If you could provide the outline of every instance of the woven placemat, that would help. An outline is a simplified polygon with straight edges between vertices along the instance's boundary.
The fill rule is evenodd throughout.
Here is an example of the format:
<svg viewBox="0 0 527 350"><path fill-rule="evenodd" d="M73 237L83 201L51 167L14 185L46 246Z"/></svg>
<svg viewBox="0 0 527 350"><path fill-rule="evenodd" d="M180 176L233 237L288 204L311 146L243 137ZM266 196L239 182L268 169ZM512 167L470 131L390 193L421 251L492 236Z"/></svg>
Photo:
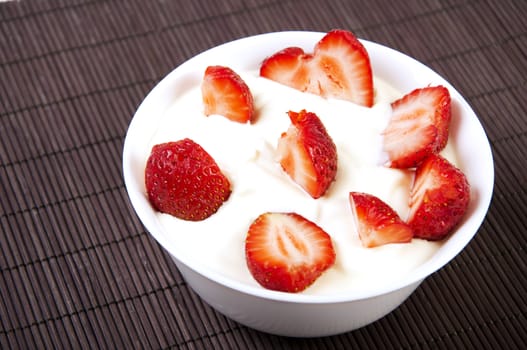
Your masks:
<svg viewBox="0 0 527 350"><path fill-rule="evenodd" d="M523 1L347 1L234 0L215 2L204 0L159 1L22 1L0 2L0 348L26 349L43 348L107 348L116 349L173 348L277 349L406 348L527 348L525 234L527 226L527 106L526 91L527 53L527 3ZM133 113L148 91L172 69L199 52L234 39L265 32L285 30L327 31L333 28L346 28L363 38L395 48L427 64L451 82L468 100L487 131L495 161L495 191L489 213L476 237L454 261L425 281L405 303L381 320L355 331L332 337L309 339L292 339L265 334L240 325L211 309L189 288L168 256L143 228L129 203L122 179L121 158L124 136Z"/></svg>

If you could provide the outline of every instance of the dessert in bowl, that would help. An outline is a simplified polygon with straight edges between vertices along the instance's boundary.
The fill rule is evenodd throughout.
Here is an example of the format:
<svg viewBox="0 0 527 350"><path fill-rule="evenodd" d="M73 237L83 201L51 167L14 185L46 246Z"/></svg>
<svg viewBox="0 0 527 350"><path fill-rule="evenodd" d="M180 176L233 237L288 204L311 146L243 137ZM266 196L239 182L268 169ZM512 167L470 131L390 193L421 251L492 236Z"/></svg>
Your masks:
<svg viewBox="0 0 527 350"><path fill-rule="evenodd" d="M166 249L193 290L218 311L247 326L274 334L305 337L324 336L353 330L381 318L402 303L423 280L453 259L475 235L485 216L491 199L494 173L491 150L483 128L467 102L447 81L427 67L403 54L373 42L361 41L369 56L375 89L371 106L361 106L356 103L300 91L260 76L259 71L265 59L288 47L298 47L309 53L325 34L314 32L277 32L245 38L216 47L194 57L172 71L151 91L139 107L129 126L123 152L123 170L127 191L135 211L151 235ZM408 243L393 243L367 248L357 235L351 209L350 192L372 193L386 202L403 218L409 215L408 200L415 172L407 169L394 169L387 166L382 149L382 132L389 122L393 102L414 89L440 85L448 90L451 100L451 117L448 142L440 153L464 173L470 186L470 200L463 215L446 237L436 241L414 238ZM295 293L265 288L246 263L247 233L259 215L268 212L295 212L320 226L331 237L335 259L310 285ZM231 191L222 204L202 221L183 220L158 210L151 202L145 183L145 170L153 146L183 139L193 139L210 154L230 182ZM279 140L293 121L288 116L300 114L303 109L318 115L336 145L338 170L323 194L316 198L309 195L285 173L276 158ZM220 115L205 116L201 88L206 67L224 66L238 72L253 94L255 115L250 122L236 123Z"/></svg>

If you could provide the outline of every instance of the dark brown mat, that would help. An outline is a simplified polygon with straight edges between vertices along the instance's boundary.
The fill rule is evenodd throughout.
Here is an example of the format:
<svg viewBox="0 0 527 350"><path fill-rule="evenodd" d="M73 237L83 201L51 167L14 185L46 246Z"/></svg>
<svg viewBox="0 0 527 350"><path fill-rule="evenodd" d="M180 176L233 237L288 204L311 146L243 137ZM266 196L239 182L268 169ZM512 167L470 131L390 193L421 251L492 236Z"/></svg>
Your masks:
<svg viewBox="0 0 527 350"><path fill-rule="evenodd" d="M423 1L359 0L315 1L231 0L215 2L206 0L153 1L37 1L0 2L0 348L30 349L35 348L223 348L227 349L266 348L409 348L527 348L527 271L526 260L527 200L527 73L527 1ZM191 291L160 246L148 235L130 207L122 180L121 155L126 128L139 102L162 77L185 60L206 49L236 38L265 32L296 29L323 31L339 27L354 31L358 36L404 51L439 72L467 98L485 126L494 152L496 172L495 191L489 214L475 239L457 259L425 281L400 308L372 325L339 336L317 339L289 339L265 334L243 327L210 309Z"/></svg>

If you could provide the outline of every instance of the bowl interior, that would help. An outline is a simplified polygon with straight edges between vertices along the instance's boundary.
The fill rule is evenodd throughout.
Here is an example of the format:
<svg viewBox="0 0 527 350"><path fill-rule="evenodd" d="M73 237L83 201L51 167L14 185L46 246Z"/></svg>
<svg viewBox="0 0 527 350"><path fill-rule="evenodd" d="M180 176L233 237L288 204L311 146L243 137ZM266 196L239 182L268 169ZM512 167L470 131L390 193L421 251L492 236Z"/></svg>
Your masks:
<svg viewBox="0 0 527 350"><path fill-rule="evenodd" d="M137 110L129 126L123 150L123 171L125 183L132 205L143 224L158 242L178 260L200 274L229 287L251 294L266 298L299 302L327 302L346 301L374 296L390 292L421 280L443 266L458 254L476 233L486 214L492 196L494 177L492 154L488 140L481 124L470 106L457 90L438 74L419 62L397 51L369 41L362 41L369 53L374 74L402 92L408 92L418 87L441 84L447 87L451 94L453 115L450 138L456 148L458 160L471 185L471 200L468 211L458 228L442 245L432 258L404 278L394 283L369 291L342 295L320 296L282 293L249 286L224 276L182 253L181 248L168 238L168 234L160 224L145 195L144 182L144 166L149 153L149 142L159 126L159 120L176 98L190 88L200 84L204 68L208 65L226 65L236 70L257 70L263 59L273 53L288 46L299 46L310 52L314 44L325 34L316 32L276 32L242 39L218 46L202 53L189 60L168 74L147 96Z"/></svg>

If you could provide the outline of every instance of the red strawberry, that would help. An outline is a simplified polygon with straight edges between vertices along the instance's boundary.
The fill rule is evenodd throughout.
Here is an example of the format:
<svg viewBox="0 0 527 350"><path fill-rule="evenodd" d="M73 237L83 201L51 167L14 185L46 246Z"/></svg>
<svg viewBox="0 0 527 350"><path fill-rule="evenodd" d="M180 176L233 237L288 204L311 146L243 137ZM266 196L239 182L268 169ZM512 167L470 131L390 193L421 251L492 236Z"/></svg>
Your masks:
<svg viewBox="0 0 527 350"><path fill-rule="evenodd" d="M336 147L321 121L316 114L303 110L297 113L290 111L288 114L291 120L292 124L286 132L282 134L278 142L278 146L279 162L286 173L309 194L315 199L321 197L329 187L335 178L337 170L337 152Z"/></svg>
<svg viewBox="0 0 527 350"><path fill-rule="evenodd" d="M222 115L231 120L242 123L246 123L252 119L254 112L253 96L249 88L239 75L230 68L221 66L208 66L205 72L201 87L205 115L217 114Z"/></svg>
<svg viewBox="0 0 527 350"><path fill-rule="evenodd" d="M347 31L341 30L334 30L325 35L314 48L314 59L311 66L312 77L311 90L315 91L319 87L322 96L334 97L351 101L355 103L369 107L373 105L374 94L373 87L373 76L369 56L365 48L353 34Z"/></svg>
<svg viewBox="0 0 527 350"><path fill-rule="evenodd" d="M267 289L289 292L300 292L309 286L325 271L335 264L336 254L330 236L320 227L298 214L294 213L263 213L249 227L245 243L246 262L250 272L257 282Z"/></svg>
<svg viewBox="0 0 527 350"><path fill-rule="evenodd" d="M260 68L260 75L268 78L301 91L306 91L309 84L309 77L308 68L305 61L310 59L311 56L304 53L303 49L296 47L289 47L280 51L265 59Z"/></svg>
<svg viewBox="0 0 527 350"><path fill-rule="evenodd" d="M410 211L407 223L412 227L415 237L431 240L440 240L447 236L460 221L467 209L470 198L470 187L464 173L440 155L432 154L423 161L416 170L415 178L410 195Z"/></svg>
<svg viewBox="0 0 527 350"><path fill-rule="evenodd" d="M369 248L391 243L406 243L411 241L413 236L412 230L399 216L393 208L377 197L371 194L356 192L350 192L349 196L350 206L352 210L354 222L363 246Z"/></svg>
<svg viewBox="0 0 527 350"><path fill-rule="evenodd" d="M361 105L369 107L373 105L374 96L372 71L368 53L362 44L351 32L343 30L334 30L329 32L315 45L313 54L305 53L301 48L291 47L280 51L264 60L260 69L260 75L300 90L326 97L348 100Z"/></svg>
<svg viewBox="0 0 527 350"><path fill-rule="evenodd" d="M397 168L409 168L417 166L420 162L430 154L437 153L444 148L447 142L451 117L451 99L448 89L442 86L435 86L416 89L392 103L392 116L383 134L383 146L389 157L388 167Z"/></svg>
<svg viewBox="0 0 527 350"><path fill-rule="evenodd" d="M154 146L147 161L145 172L145 183L149 201L156 210L167 213L184 220L197 221L203 220L215 213L231 193L229 181L222 172L214 160L200 145L189 139L184 139L179 141L160 144Z"/></svg>

